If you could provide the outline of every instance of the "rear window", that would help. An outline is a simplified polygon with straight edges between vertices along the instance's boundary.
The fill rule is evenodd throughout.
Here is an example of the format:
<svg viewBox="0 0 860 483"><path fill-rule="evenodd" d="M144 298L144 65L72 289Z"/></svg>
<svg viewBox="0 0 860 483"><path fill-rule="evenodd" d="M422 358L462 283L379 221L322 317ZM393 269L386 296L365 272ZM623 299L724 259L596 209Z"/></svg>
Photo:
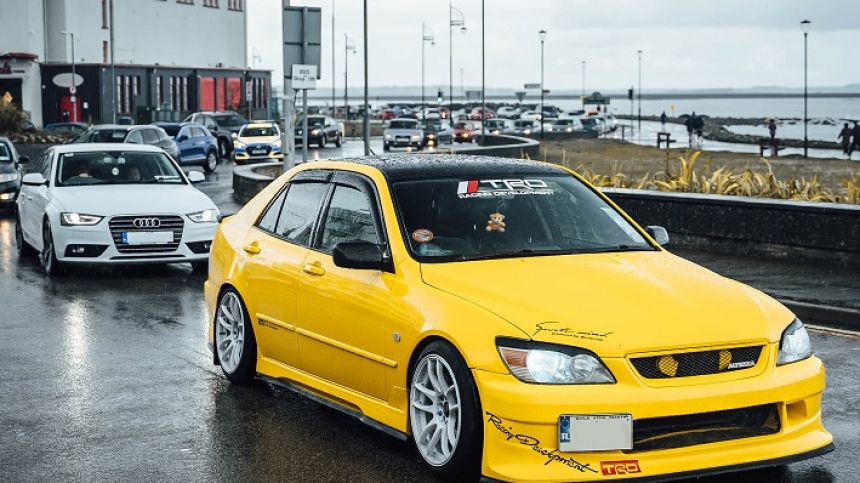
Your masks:
<svg viewBox="0 0 860 483"><path fill-rule="evenodd" d="M170 136L177 136L180 128L180 126L176 125L168 125L164 126L161 126L164 131Z"/></svg>
<svg viewBox="0 0 860 483"><path fill-rule="evenodd" d="M127 135L128 131L127 129L93 129L84 133L76 139L75 138L74 143L122 143Z"/></svg>

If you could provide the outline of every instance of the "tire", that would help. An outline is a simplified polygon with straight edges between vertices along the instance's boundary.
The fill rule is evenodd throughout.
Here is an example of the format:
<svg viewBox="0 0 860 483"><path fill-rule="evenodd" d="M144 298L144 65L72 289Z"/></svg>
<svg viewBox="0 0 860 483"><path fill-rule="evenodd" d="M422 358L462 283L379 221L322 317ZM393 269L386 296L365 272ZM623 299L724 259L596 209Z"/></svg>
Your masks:
<svg viewBox="0 0 860 483"><path fill-rule="evenodd" d="M342 147L342 134L338 133L335 140L335 146L339 148Z"/></svg>
<svg viewBox="0 0 860 483"><path fill-rule="evenodd" d="M318 146L322 149L326 147L327 141L326 136L324 133L320 138Z"/></svg>
<svg viewBox="0 0 860 483"><path fill-rule="evenodd" d="M414 442L421 458L436 477L444 480L459 481L478 478L480 470L483 436L483 421L480 412L480 403L472 376L460 354L448 343L437 341L429 344L421 351L410 378L409 405L409 418Z"/></svg>
<svg viewBox="0 0 860 483"><path fill-rule="evenodd" d="M15 226L16 248L17 253L19 258L21 258L32 255L35 251L25 240L23 235L23 231L20 218L16 210L16 217L15 215L16 222Z"/></svg>
<svg viewBox="0 0 860 483"><path fill-rule="evenodd" d="M56 258L55 248L49 220L45 220L43 224L43 248L40 257L40 263L44 273L49 277L60 275L63 271L62 263Z"/></svg>
<svg viewBox="0 0 860 483"><path fill-rule="evenodd" d="M232 153L232 148L230 144L224 138L219 138L218 143L219 157L224 158L229 158Z"/></svg>
<svg viewBox="0 0 860 483"><path fill-rule="evenodd" d="M216 152L214 149L210 149L208 153L205 161L203 166L206 173L210 173L214 172L217 167L218 157Z"/></svg>
<svg viewBox="0 0 860 483"><path fill-rule="evenodd" d="M389 152L391 148L390 147L388 144L384 144L383 147L383 151L385 152Z"/></svg>
<svg viewBox="0 0 860 483"><path fill-rule="evenodd" d="M229 288L220 295L214 322L215 346L216 354L226 378L232 383L238 385L246 385L252 382L256 374L256 363L257 349L252 324L247 310L241 298L236 290Z"/></svg>

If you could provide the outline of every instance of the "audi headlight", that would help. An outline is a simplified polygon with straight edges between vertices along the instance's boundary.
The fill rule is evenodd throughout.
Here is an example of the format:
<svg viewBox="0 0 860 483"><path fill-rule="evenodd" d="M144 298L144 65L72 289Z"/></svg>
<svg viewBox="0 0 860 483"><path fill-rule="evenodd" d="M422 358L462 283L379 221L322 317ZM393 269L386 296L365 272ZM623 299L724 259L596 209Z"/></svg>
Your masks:
<svg viewBox="0 0 860 483"><path fill-rule="evenodd" d="M777 363L777 365L782 365L806 359L812 355L812 350L809 335L803 324L799 319L795 319L785 330L782 335Z"/></svg>
<svg viewBox="0 0 860 483"><path fill-rule="evenodd" d="M61 213L61 225L66 226L92 226L98 224L103 218L102 216L74 213Z"/></svg>
<svg viewBox="0 0 860 483"><path fill-rule="evenodd" d="M315 129L311 131L310 134L315 136L320 134L320 131L317 129Z"/></svg>
<svg viewBox="0 0 860 483"><path fill-rule="evenodd" d="M0 183L12 181L14 181L18 179L18 175L16 171L12 173L6 173L0 174Z"/></svg>
<svg viewBox="0 0 860 483"><path fill-rule="evenodd" d="M613 376L596 355L585 349L544 343L538 343L514 339L498 338L497 344L500 355L510 371L518 379L524 382L544 384L612 384L616 382Z"/></svg>
<svg viewBox="0 0 860 483"><path fill-rule="evenodd" d="M421 138L421 136L417 134L413 134L412 136L411 134L411 140L414 141L419 141Z"/></svg>
<svg viewBox="0 0 860 483"><path fill-rule="evenodd" d="M272 142L272 146L276 148L280 148L281 146L281 140L279 139Z"/></svg>
<svg viewBox="0 0 860 483"><path fill-rule="evenodd" d="M192 213L186 215L192 221L198 223L205 223L216 222L218 217L218 211L215 209L210 209Z"/></svg>
<svg viewBox="0 0 860 483"><path fill-rule="evenodd" d="M524 135L529 135L531 132L531 130L529 129L525 129L522 131Z"/></svg>

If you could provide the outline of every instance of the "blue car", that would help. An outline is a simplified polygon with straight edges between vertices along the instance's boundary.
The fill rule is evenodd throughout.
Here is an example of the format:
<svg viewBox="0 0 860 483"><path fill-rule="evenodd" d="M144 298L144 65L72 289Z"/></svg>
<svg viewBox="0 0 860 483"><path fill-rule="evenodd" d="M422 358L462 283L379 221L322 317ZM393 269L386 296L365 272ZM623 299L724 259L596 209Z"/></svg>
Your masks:
<svg viewBox="0 0 860 483"><path fill-rule="evenodd" d="M219 158L218 152L218 139L205 128L195 123L185 122L181 123L157 122L155 125L165 130L175 141L179 150L179 162L183 165L201 165L208 174L216 169Z"/></svg>

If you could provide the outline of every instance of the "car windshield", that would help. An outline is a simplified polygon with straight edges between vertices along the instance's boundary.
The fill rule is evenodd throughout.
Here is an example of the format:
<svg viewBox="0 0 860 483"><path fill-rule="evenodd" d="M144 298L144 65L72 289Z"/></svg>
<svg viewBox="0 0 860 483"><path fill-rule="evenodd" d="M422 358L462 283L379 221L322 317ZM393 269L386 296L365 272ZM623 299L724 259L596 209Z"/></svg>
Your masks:
<svg viewBox="0 0 860 483"><path fill-rule="evenodd" d="M530 120L519 120L515 121L515 126L518 127L529 127L533 126L533 122Z"/></svg>
<svg viewBox="0 0 860 483"><path fill-rule="evenodd" d="M278 134L274 127L247 127L240 130L239 137L270 137L278 135Z"/></svg>
<svg viewBox="0 0 860 483"><path fill-rule="evenodd" d="M0 162L5 163L11 162L12 159L10 150L6 144L0 141Z"/></svg>
<svg viewBox="0 0 860 483"><path fill-rule="evenodd" d="M119 129L92 129L83 133L72 142L74 143L122 143L128 133L128 129Z"/></svg>
<svg viewBox="0 0 860 483"><path fill-rule="evenodd" d="M311 127L319 127L324 125L324 118L318 117L308 117L308 125ZM302 121L299 121L296 125L297 125L297 127L302 125Z"/></svg>
<svg viewBox="0 0 860 483"><path fill-rule="evenodd" d="M440 122L423 122L422 125L423 128L430 131L438 131L442 128Z"/></svg>
<svg viewBox="0 0 860 483"><path fill-rule="evenodd" d="M484 176L467 179L446 178L402 181L393 184L399 216L411 251L417 260L425 262L443 262L515 257L622 251L655 250L646 240L622 215L576 178L568 175L524 174L514 175Z"/></svg>
<svg viewBox="0 0 860 483"><path fill-rule="evenodd" d="M174 184L185 184L184 179L179 171L164 153L154 152L101 151L64 153L59 156L57 175L57 186L103 185L108 184L138 184L151 183Z"/></svg>
<svg viewBox="0 0 860 483"><path fill-rule="evenodd" d="M236 114L215 114L211 117L217 122L219 126L224 127L237 127L247 123L245 119L240 116Z"/></svg>
<svg viewBox="0 0 860 483"><path fill-rule="evenodd" d="M389 127L393 129L417 129L417 123L403 120L395 120L390 122Z"/></svg>
<svg viewBox="0 0 860 483"><path fill-rule="evenodd" d="M161 125L158 127L161 127L169 136L173 136L173 137L177 136L178 133L180 129L180 125Z"/></svg>
<svg viewBox="0 0 860 483"><path fill-rule="evenodd" d="M584 118L586 119L581 119L581 123L585 126L592 126L596 125L597 121L596 119L590 118Z"/></svg>
<svg viewBox="0 0 860 483"><path fill-rule="evenodd" d="M454 128L457 129L465 129L468 127L467 123L461 122L457 122L459 123L455 123Z"/></svg>

